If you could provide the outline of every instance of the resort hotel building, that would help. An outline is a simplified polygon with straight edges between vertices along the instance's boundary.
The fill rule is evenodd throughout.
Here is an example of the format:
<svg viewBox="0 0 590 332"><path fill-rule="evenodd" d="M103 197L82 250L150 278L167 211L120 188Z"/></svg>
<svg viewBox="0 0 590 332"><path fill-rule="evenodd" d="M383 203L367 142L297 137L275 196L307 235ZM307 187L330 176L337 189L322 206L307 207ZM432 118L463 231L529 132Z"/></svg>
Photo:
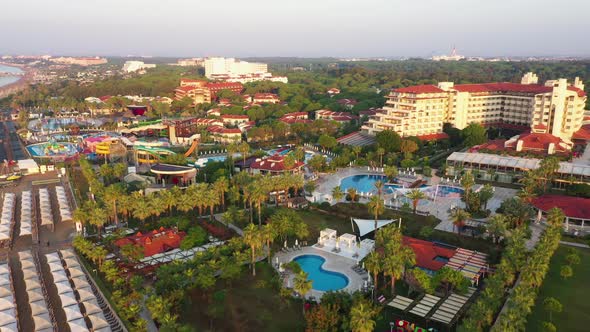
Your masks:
<svg viewBox="0 0 590 332"><path fill-rule="evenodd" d="M437 85L420 85L395 89L388 95L386 105L368 120L362 127L363 132L373 135L383 130L393 130L403 137L412 136L422 136L433 137L443 134L443 123L449 123L459 129L463 129L471 123L477 123L487 126L493 126L527 130L539 134L549 134L569 143L575 133L582 127L586 100L584 85L577 77L572 84L565 79L550 80L543 84L538 84L538 77L532 73L526 73L520 83L455 84L451 82L441 82Z"/></svg>

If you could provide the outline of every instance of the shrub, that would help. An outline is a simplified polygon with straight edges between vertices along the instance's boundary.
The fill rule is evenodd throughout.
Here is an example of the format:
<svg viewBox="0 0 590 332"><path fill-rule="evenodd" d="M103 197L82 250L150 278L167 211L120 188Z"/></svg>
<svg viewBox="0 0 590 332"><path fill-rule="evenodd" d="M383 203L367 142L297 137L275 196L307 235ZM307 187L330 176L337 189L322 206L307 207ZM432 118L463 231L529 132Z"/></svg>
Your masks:
<svg viewBox="0 0 590 332"><path fill-rule="evenodd" d="M301 266L295 261L291 261L291 262L284 264L283 265L284 268L289 270L291 271L295 274L299 274L302 270Z"/></svg>
<svg viewBox="0 0 590 332"><path fill-rule="evenodd" d="M207 233L202 227L198 226L193 226L195 227L190 228L187 235L185 236L180 245L180 249L185 250L198 246L205 244L207 241Z"/></svg>

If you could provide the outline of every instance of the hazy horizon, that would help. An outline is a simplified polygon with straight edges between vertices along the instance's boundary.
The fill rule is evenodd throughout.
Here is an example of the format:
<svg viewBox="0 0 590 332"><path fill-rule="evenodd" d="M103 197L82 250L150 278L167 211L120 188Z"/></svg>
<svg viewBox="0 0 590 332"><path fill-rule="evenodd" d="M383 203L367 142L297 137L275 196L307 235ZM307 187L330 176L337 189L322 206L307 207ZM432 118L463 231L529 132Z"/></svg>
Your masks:
<svg viewBox="0 0 590 332"><path fill-rule="evenodd" d="M0 54L27 54L180 57L219 56L248 57L334 57L339 58L362 57L424 57L450 53L452 46L456 46L458 53L467 56L567 56L583 57L590 55L590 46L585 42L585 32L590 30L590 25L584 14L590 7L590 2L582 0L563 0L556 9L555 2L546 0L494 1L477 3L467 0L427 0L411 2L395 0L338 1L334 0L283 2L267 0L199 2L187 0L158 1L154 0L105 0L100 2L57 0L22 0L4 3L0 16Z"/></svg>

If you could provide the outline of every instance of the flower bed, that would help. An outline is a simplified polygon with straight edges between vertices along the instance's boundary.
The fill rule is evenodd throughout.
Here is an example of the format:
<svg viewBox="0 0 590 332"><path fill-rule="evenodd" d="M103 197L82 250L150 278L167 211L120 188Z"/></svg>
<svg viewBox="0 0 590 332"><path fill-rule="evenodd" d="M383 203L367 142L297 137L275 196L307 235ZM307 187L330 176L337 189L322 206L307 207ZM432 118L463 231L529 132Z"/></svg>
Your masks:
<svg viewBox="0 0 590 332"><path fill-rule="evenodd" d="M211 222L203 220L199 223L201 227L202 227L211 235L221 240L227 240L232 237L233 237L233 234L231 230L214 222Z"/></svg>

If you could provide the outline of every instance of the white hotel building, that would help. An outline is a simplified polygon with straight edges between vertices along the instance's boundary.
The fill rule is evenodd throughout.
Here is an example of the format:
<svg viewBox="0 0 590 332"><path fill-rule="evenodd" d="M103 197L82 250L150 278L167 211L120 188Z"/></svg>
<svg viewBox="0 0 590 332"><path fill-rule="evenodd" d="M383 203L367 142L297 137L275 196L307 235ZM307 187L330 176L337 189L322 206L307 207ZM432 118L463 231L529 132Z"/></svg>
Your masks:
<svg viewBox="0 0 590 332"><path fill-rule="evenodd" d="M583 123L586 98L582 81L577 78L570 84L564 79L546 81L544 85L538 84L538 77L532 73L527 73L522 79L520 84L514 83L455 84L451 82L441 82L437 85L421 85L395 89L389 95L385 106L382 111L370 117L369 121L362 127L363 132L371 134L384 130L392 130L403 136L435 136L442 133L443 123L447 122L453 124L457 129L462 129L471 123L479 123L485 126L497 126L530 128L536 132L550 134L569 142L574 133L580 129Z"/></svg>

